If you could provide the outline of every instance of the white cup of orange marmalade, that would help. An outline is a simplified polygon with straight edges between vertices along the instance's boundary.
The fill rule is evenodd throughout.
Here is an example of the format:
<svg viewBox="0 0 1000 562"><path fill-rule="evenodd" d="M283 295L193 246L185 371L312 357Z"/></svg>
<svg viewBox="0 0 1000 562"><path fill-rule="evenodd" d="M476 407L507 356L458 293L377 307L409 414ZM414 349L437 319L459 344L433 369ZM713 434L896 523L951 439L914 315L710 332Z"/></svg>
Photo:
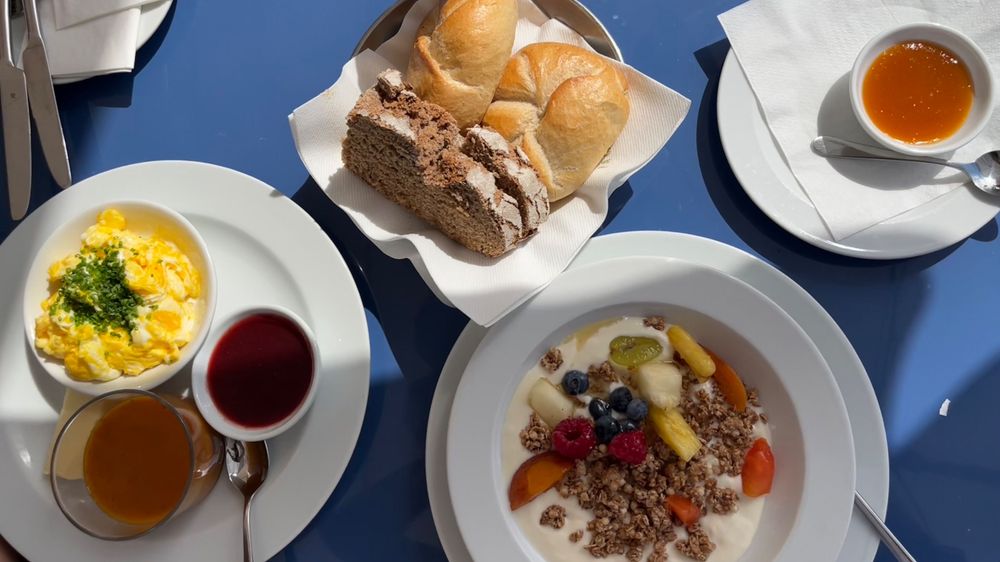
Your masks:
<svg viewBox="0 0 1000 562"><path fill-rule="evenodd" d="M912 23L890 29L874 37L863 47L854 64L850 79L850 92L852 108L861 125L870 136L886 147L905 154L926 155L951 153L974 139L990 120L995 101L994 76L985 54L971 39L954 29L936 23Z"/></svg>

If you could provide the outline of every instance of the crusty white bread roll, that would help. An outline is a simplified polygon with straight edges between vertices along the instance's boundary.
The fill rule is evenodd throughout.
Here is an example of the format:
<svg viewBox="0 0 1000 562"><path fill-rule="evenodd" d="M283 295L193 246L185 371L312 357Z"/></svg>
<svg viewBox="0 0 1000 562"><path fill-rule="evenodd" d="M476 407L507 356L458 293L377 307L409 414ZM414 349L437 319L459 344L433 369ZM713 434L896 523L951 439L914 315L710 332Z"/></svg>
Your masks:
<svg viewBox="0 0 1000 562"><path fill-rule="evenodd" d="M443 107L452 114L463 129L479 123L491 101L501 74L511 54L518 16L516 0L445 0L428 15L420 26L410 59L406 78L420 97Z"/></svg>
<svg viewBox="0 0 1000 562"><path fill-rule="evenodd" d="M570 195L582 185L604 157L623 129L629 116L628 85L624 74L602 57L583 48L561 43L537 43L526 46L511 58L502 75L492 102L483 119L483 124L494 128L526 154L547 188L550 201L555 201Z"/></svg>

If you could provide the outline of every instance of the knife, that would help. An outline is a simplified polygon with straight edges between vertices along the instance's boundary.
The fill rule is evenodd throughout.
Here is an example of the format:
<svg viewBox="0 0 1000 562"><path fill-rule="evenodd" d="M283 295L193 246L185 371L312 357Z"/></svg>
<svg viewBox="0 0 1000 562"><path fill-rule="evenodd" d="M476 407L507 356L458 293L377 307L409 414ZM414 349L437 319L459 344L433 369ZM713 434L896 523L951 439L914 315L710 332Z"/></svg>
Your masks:
<svg viewBox="0 0 1000 562"><path fill-rule="evenodd" d="M31 186L31 134L25 74L13 63L10 36L10 0L2 0L0 7L0 84L0 117L2 117L5 152L7 184L12 219L19 220L25 216L29 205Z"/></svg>
<svg viewBox="0 0 1000 562"><path fill-rule="evenodd" d="M40 30L35 0L24 0L27 31L22 58L22 64L27 80L28 97L45 159L52 175L58 185L66 189L71 183L71 176L66 147L44 45Z"/></svg>

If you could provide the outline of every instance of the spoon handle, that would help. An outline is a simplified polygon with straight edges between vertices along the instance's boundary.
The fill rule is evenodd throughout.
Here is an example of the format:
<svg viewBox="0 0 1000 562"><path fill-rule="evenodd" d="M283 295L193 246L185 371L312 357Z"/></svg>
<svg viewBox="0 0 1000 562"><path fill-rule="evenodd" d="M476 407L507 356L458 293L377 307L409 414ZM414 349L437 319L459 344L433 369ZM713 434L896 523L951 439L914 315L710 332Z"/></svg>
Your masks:
<svg viewBox="0 0 1000 562"><path fill-rule="evenodd" d="M855 491L855 504L859 508L876 530L887 547L898 561L903 562L916 562L915 558L910 554L860 494Z"/></svg>
<svg viewBox="0 0 1000 562"><path fill-rule="evenodd" d="M245 504L243 522L243 544L244 562L253 562L254 558L252 545L250 523L250 509L252 496L247 496L245 499Z"/></svg>
<svg viewBox="0 0 1000 562"><path fill-rule="evenodd" d="M821 156L828 158L861 159L868 159L892 161L900 161L926 163L952 167L958 167L947 161L935 158L904 155L884 148L861 144L830 136L820 136L812 141L811 146L814 152Z"/></svg>

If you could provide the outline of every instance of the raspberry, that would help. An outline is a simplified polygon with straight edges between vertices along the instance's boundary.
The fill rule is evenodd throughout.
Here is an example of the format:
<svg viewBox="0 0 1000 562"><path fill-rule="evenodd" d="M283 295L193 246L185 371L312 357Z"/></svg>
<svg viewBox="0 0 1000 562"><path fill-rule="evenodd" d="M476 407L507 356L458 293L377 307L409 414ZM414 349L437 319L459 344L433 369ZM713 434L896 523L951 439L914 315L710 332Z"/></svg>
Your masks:
<svg viewBox="0 0 1000 562"><path fill-rule="evenodd" d="M647 446L644 432L637 430L619 434L613 438L608 448L609 453L614 457L623 462L635 465L641 464L645 460L647 452Z"/></svg>
<svg viewBox="0 0 1000 562"><path fill-rule="evenodd" d="M560 422L552 432L552 443L556 452L565 457L573 459L585 459L598 442L594 429L590 422L584 418L569 418Z"/></svg>

